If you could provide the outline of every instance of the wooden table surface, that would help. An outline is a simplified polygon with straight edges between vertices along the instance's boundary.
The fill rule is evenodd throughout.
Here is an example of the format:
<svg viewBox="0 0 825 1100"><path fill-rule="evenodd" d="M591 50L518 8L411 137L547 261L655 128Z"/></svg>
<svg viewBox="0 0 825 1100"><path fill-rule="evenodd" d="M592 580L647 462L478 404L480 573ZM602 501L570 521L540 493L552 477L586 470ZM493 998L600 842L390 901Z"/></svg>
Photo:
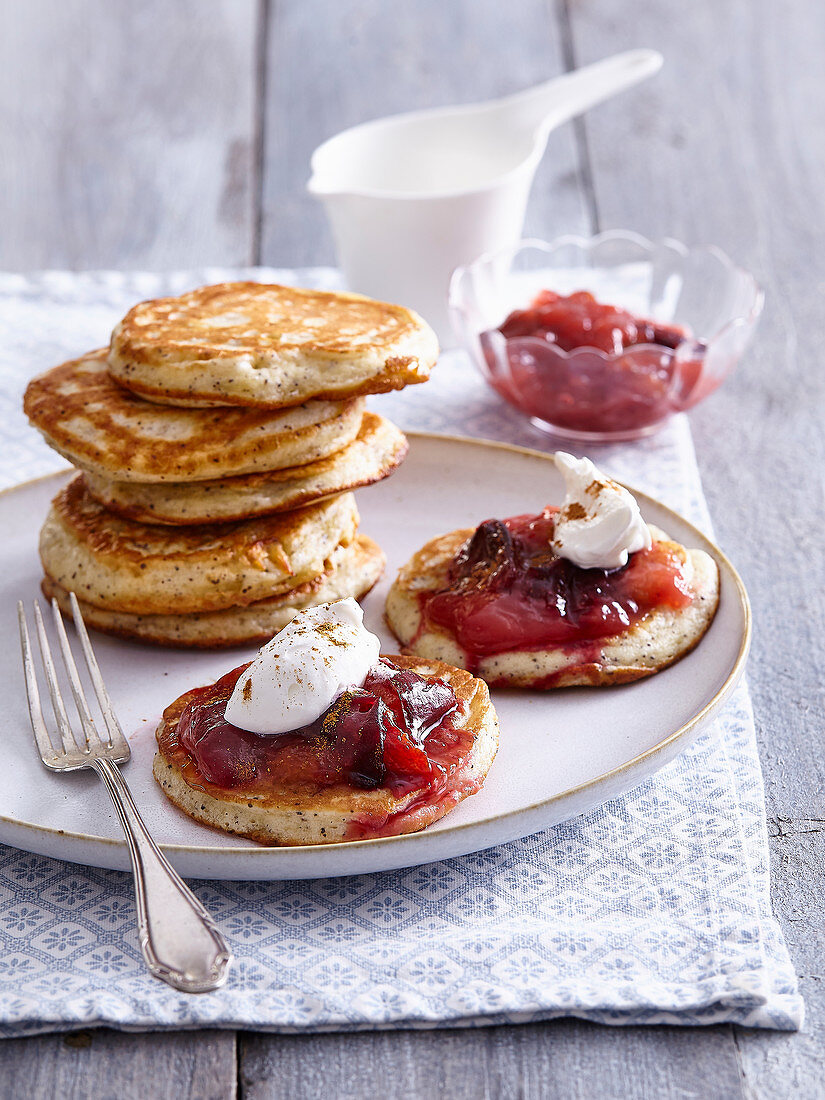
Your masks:
<svg viewBox="0 0 825 1100"><path fill-rule="evenodd" d="M474 1030L290 1037L222 1032L123 1034L106 1031L8 1041L0 1045L0 1093L4 1097L276 1097L637 1098L641 1097L823 1097L825 1046L825 813L823 741L823 461L825 409L822 361L825 158L825 16L820 0L515 0L141 0L0 0L0 268L174 268L210 264L316 265L335 261L322 210L305 192L309 154L319 141L350 124L395 111L506 94L626 47L652 46L667 60L660 76L554 134L537 177L528 213L528 230L540 236L617 227L719 246L761 278L768 301L756 344L735 376L691 417L704 483L720 542L737 562L752 595L756 629L749 673L767 789L774 901L808 1003L806 1030L794 1036L733 1028L604 1028L575 1021Z"/></svg>

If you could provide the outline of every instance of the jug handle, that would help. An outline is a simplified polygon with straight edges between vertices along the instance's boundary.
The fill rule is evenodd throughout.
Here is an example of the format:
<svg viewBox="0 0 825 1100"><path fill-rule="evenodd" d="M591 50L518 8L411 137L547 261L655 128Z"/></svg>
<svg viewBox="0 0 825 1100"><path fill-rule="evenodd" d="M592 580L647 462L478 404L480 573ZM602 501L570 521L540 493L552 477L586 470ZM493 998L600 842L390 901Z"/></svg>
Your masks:
<svg viewBox="0 0 825 1100"><path fill-rule="evenodd" d="M597 104L653 75L661 68L663 57L659 52L651 49L637 49L624 52L569 72L534 87L499 100L498 108L503 114L511 116L513 123L546 136L552 128L582 113Z"/></svg>

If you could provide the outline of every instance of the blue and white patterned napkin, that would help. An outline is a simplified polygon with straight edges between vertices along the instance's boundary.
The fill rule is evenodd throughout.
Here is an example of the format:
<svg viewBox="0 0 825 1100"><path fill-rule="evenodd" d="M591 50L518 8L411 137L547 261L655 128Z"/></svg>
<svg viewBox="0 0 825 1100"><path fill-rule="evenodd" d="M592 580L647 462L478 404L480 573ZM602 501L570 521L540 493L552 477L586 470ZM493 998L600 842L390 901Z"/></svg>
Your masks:
<svg viewBox="0 0 825 1100"><path fill-rule="evenodd" d="M609 1024L706 1024L729 1021L755 1027L796 1029L804 1010L782 935L770 912L763 790L748 692L742 685L714 725L683 755L629 794L577 819L511 844L441 863L381 874L293 883L200 883L194 888L231 938L237 961L225 990L199 998L180 994L146 975L136 941L131 879L123 873L90 869L0 847L0 1034L11 1036L94 1025L134 1028L217 1026L289 1031L357 1029L522 1022L569 1015ZM26 379L65 358L105 343L113 323L137 300L235 276L334 287L334 271L257 271L208 270L170 275L47 273L33 278L0 274L0 414L3 426L0 483L8 485L62 465L26 424L19 407ZM429 384L374 400L399 426L495 438L549 449L549 445L485 387L461 352L447 354ZM710 529L686 420L681 416L651 441L602 449L595 456L610 472L661 499L704 528Z"/></svg>

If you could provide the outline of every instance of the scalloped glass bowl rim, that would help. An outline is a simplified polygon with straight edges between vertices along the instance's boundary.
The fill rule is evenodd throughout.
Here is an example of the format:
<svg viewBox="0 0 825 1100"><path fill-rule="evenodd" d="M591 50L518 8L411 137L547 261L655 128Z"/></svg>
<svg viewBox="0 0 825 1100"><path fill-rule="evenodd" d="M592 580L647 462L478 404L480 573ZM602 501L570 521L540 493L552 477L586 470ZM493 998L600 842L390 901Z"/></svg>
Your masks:
<svg viewBox="0 0 825 1100"><path fill-rule="evenodd" d="M754 277L743 268L735 264L719 246L702 246L691 248L674 238L666 237L658 241L653 241L633 231L609 230L590 237L567 233L548 242L537 238L525 238L516 245L483 254L473 262L456 268L451 277L449 292L449 306L457 334L466 345L466 334L456 322L454 314L464 315L462 284L467 276L508 256L511 261L521 252L534 249L551 255L566 247L575 246L589 256L600 245L614 241L623 241L636 246L650 254L659 247L667 247L683 258L693 254L705 254L714 258L722 268L751 287L751 305L748 311L728 319L712 335L704 336L697 335L694 340L684 342L695 356L696 343L705 345L705 349L737 328L756 323L764 304L764 292ZM620 352L605 352L598 348L582 346L568 351L554 346L554 351L560 360L570 359L585 351L590 355L596 355L608 363L622 358L631 349L624 349ZM633 345L633 350L652 349L661 351L661 346L653 344ZM531 337L519 337L520 341L538 339ZM674 357L683 358L676 347Z"/></svg>

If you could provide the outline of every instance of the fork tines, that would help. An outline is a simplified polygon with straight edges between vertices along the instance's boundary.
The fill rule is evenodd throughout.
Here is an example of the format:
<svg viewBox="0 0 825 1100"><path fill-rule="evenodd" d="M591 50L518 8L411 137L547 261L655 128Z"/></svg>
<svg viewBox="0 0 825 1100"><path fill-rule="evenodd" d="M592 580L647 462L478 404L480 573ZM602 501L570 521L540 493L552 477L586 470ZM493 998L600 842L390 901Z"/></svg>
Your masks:
<svg viewBox="0 0 825 1100"><path fill-rule="evenodd" d="M49 767L64 770L87 766L96 758L103 757L119 762L128 760L130 753L104 684L74 593L69 593L71 612L105 728L105 737L99 732L91 713L58 604L55 598L50 602L64 666L80 722L82 737L75 733L66 711L39 602L34 601L34 617L41 658L56 723L62 746L62 752L54 747L43 713L25 611L22 601L18 603L18 614L28 706L33 730L42 761Z"/></svg>

